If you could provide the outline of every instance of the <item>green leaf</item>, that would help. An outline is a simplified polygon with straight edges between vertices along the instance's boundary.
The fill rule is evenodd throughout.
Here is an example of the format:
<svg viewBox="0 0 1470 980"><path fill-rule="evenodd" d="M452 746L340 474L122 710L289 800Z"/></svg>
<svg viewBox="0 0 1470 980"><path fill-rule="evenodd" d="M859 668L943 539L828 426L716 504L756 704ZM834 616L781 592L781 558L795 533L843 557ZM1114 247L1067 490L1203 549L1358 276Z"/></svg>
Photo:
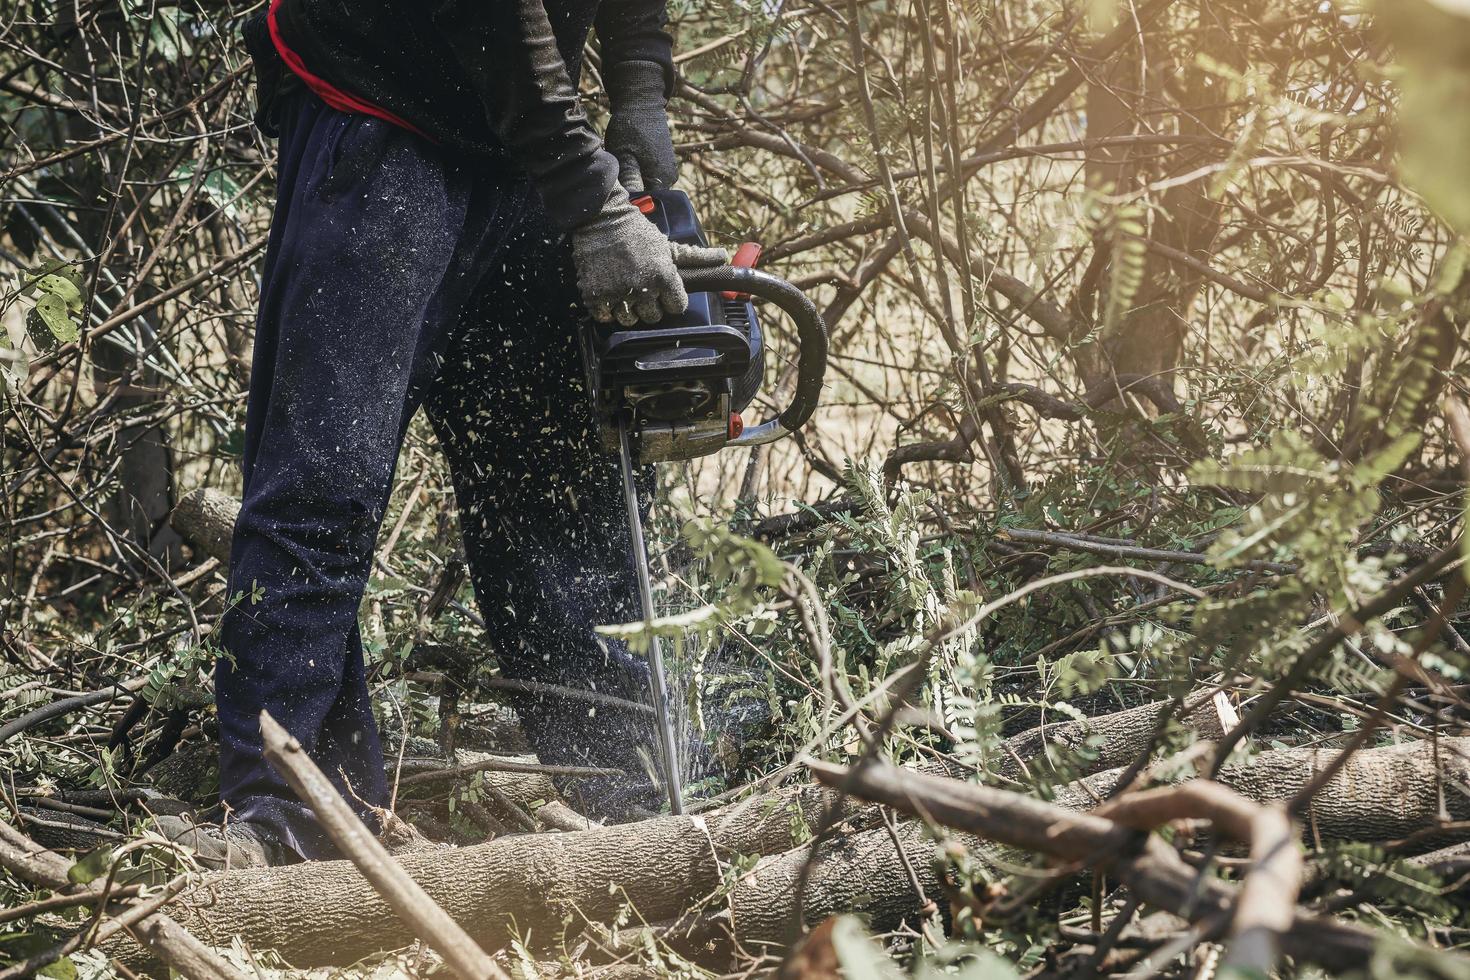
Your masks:
<svg viewBox="0 0 1470 980"><path fill-rule="evenodd" d="M1207 460L1194 464L1189 471L1189 478L1196 486L1222 486L1257 494L1302 492L1334 477L1335 471L1333 465L1324 460L1302 434L1292 430L1282 430L1275 433L1269 446L1242 451L1222 462Z"/></svg>
<svg viewBox="0 0 1470 980"><path fill-rule="evenodd" d="M1020 974L1012 963L991 951L977 946L966 945L955 951L965 957L965 963L955 972L943 972L929 962L924 963L916 973L917 980L1019 980ZM951 954L950 959L958 958Z"/></svg>
<svg viewBox="0 0 1470 980"><path fill-rule="evenodd" d="M35 307L36 313L57 341L64 344L77 341L79 334L77 326L69 315L66 302L54 293L47 293L38 300Z"/></svg>
<svg viewBox="0 0 1470 980"><path fill-rule="evenodd" d="M1421 435L1417 432L1409 432L1397 437L1358 466L1354 474L1355 478L1371 485L1377 484L1403 466L1418 447L1421 441Z"/></svg>
<svg viewBox="0 0 1470 980"><path fill-rule="evenodd" d="M153 51L170 63L176 63L182 58L190 56L194 50L183 30L180 22L184 19L185 15L179 11L160 10L151 19L151 44Z"/></svg>
<svg viewBox="0 0 1470 980"><path fill-rule="evenodd" d="M214 169L204 175L200 183L199 195L208 199L230 220L237 220L241 215L240 204L248 200L241 185L222 169ZM173 176L176 181L186 185L193 182L196 170L193 162L185 162L175 169Z"/></svg>
<svg viewBox="0 0 1470 980"><path fill-rule="evenodd" d="M35 284L38 290L44 293L56 296L64 302L67 308L73 312L80 312L83 304L83 295L79 286L69 279L54 273L49 273L36 280Z"/></svg>
<svg viewBox="0 0 1470 980"><path fill-rule="evenodd" d="M52 980L77 980L79 974L77 969L70 957L64 957L40 970L35 974L39 977L52 978Z"/></svg>
<svg viewBox="0 0 1470 980"><path fill-rule="evenodd" d="M52 275L65 279L80 290L85 278L76 265L64 259L52 259L25 271L19 278L21 286L20 295L27 297L34 295L41 289L40 284L41 280Z"/></svg>
<svg viewBox="0 0 1470 980"><path fill-rule="evenodd" d="M70 867L67 872L68 878L73 884L81 885L89 883L106 874L111 867L115 858L115 853L109 845L103 845L89 852Z"/></svg>
<svg viewBox="0 0 1470 980"><path fill-rule="evenodd" d="M647 634L673 638L683 635L688 630L709 630L715 628L723 620L720 606L708 604L688 611L655 617L651 622L637 621L621 624L596 625L595 631L601 635L630 642L643 640ZM641 645L635 643L635 649L644 649Z"/></svg>
<svg viewBox="0 0 1470 980"><path fill-rule="evenodd" d="M904 975L894 962L873 939L868 936L860 920L850 914L837 918L831 932L831 941L841 969L841 974L848 980L896 980Z"/></svg>

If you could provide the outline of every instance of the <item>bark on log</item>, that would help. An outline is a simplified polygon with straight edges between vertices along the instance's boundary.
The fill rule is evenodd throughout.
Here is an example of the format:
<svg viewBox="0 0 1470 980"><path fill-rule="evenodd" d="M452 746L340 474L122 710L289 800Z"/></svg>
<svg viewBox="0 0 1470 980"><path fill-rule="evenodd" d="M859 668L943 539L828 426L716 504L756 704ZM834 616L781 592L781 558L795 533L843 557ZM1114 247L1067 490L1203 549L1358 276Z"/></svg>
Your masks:
<svg viewBox="0 0 1470 980"><path fill-rule="evenodd" d="M665 818L578 833L523 835L456 850L437 850L402 855L401 865L484 949L495 950L527 932L539 943L554 942L567 916L611 920L630 897L647 920L673 920L687 911L693 897L714 893L721 881L721 866L709 835L689 818ZM406 947L416 938L349 861L323 861L278 868L239 870L212 875L192 893L197 902L179 919L187 927L223 943L238 934L257 949L275 949L296 967L350 964L370 952ZM146 953L120 945L107 951L132 964L146 965Z"/></svg>
<svg viewBox="0 0 1470 980"><path fill-rule="evenodd" d="M889 832L881 828L835 838L824 846L808 880L800 910L802 922L810 926L834 915L850 912L861 914L875 932L894 930L906 920L913 922L921 906ZM791 931L797 915L796 892L802 868L809 860L810 848L804 847L764 860L737 884L731 900L731 916L740 943L747 951L780 950L797 937ZM897 828L897 837L927 895L941 894L931 859L935 845L926 828L918 823L904 823Z"/></svg>
<svg viewBox="0 0 1470 980"><path fill-rule="evenodd" d="M173 527L206 554L218 560L222 566L228 567L233 529L240 510L240 499L207 487L193 490L184 496L175 507L170 518Z"/></svg>
<svg viewBox="0 0 1470 980"><path fill-rule="evenodd" d="M1098 756L1085 766L1084 774L1125 767L1146 750L1159 720L1169 708L1171 701L1157 701L1113 713L1080 720L1050 723L1019 733L1006 740L1006 750L998 767L999 774L1012 780L1025 776L1022 766L1042 757L1049 744L1071 751L1081 749L1091 741ZM1204 690L1189 695L1178 719L1202 738L1218 738L1224 731L1211 703L1212 691Z"/></svg>
<svg viewBox="0 0 1470 980"><path fill-rule="evenodd" d="M1470 819L1470 798L1461 787L1470 785L1470 737L1440 739L1437 764L1434 743L1425 741L1359 751L1325 784L1301 819L1307 831L1326 839L1381 841L1400 839L1433 826L1439 818L1441 789L1447 814L1455 820ZM1338 750L1321 748L1289 748L1262 752L1245 762L1228 764L1221 771L1218 781L1258 803L1287 801L1335 758ZM1059 790L1054 802L1070 810L1089 810L1109 794L1123 769L1115 769L1081 779Z"/></svg>

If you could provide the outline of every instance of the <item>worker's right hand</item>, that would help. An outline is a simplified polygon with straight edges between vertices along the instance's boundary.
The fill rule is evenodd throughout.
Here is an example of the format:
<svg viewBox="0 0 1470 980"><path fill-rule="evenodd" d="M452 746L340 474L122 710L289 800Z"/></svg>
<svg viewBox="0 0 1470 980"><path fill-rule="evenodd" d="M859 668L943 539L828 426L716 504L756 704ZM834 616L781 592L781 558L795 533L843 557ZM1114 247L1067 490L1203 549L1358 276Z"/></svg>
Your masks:
<svg viewBox="0 0 1470 980"><path fill-rule="evenodd" d="M595 320L632 326L641 321L652 325L667 315L684 311L689 299L678 273L678 267L718 266L729 261L724 249L696 247L672 242L631 202L622 186L614 186L603 209L592 219L572 232L572 249L581 299Z"/></svg>

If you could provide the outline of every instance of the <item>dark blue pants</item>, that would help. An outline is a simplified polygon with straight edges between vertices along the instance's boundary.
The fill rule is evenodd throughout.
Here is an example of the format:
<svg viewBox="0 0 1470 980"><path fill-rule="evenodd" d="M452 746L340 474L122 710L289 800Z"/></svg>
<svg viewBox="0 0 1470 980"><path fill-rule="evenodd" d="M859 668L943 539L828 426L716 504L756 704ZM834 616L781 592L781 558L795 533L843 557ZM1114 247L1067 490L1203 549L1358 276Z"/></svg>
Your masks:
<svg viewBox="0 0 1470 980"><path fill-rule="evenodd" d="M503 676L592 689L646 701L646 671L640 659L594 635L593 626L638 617L617 460L600 453L582 388L575 333L580 315L567 244L546 230L538 198L528 185L371 117L343 114L302 93L283 111L277 204L264 270L246 427L243 507L234 533L229 590L244 597L226 614L216 684L221 737L221 794L236 818L265 824L304 857L325 856L331 850L308 811L262 757L258 715L267 708L363 811L386 802L383 757L370 703L357 617L404 430L416 410L423 407L450 462L472 579ZM543 761L640 770L654 738L644 717L575 701L521 696L516 706ZM642 779L589 787L591 793L626 798L648 789Z"/></svg>

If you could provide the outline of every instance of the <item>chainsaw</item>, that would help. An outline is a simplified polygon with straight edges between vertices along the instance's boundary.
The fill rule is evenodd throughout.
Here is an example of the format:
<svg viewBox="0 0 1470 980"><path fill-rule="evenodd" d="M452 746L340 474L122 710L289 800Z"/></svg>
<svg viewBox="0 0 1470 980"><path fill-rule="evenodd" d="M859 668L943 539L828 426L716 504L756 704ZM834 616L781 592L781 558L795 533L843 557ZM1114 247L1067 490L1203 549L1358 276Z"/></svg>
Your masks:
<svg viewBox="0 0 1470 980"><path fill-rule="evenodd" d="M650 625L655 615L635 472L639 466L702 457L730 447L749 447L774 442L800 429L818 404L827 355L827 333L822 318L810 300L792 284L754 268L761 249L748 242L737 249L729 266L680 270L690 300L687 310L652 324L626 328L584 318L580 342L589 395L603 451L619 455L643 618ZM795 390L785 409L753 425L746 425L741 413L754 401L763 379L767 345L753 298L764 299L791 317L799 340ZM649 635L649 665L660 747L671 812L684 813L675 731L659 638ZM673 241L702 246L708 244L688 197L678 190L661 190L635 198L633 203Z"/></svg>

